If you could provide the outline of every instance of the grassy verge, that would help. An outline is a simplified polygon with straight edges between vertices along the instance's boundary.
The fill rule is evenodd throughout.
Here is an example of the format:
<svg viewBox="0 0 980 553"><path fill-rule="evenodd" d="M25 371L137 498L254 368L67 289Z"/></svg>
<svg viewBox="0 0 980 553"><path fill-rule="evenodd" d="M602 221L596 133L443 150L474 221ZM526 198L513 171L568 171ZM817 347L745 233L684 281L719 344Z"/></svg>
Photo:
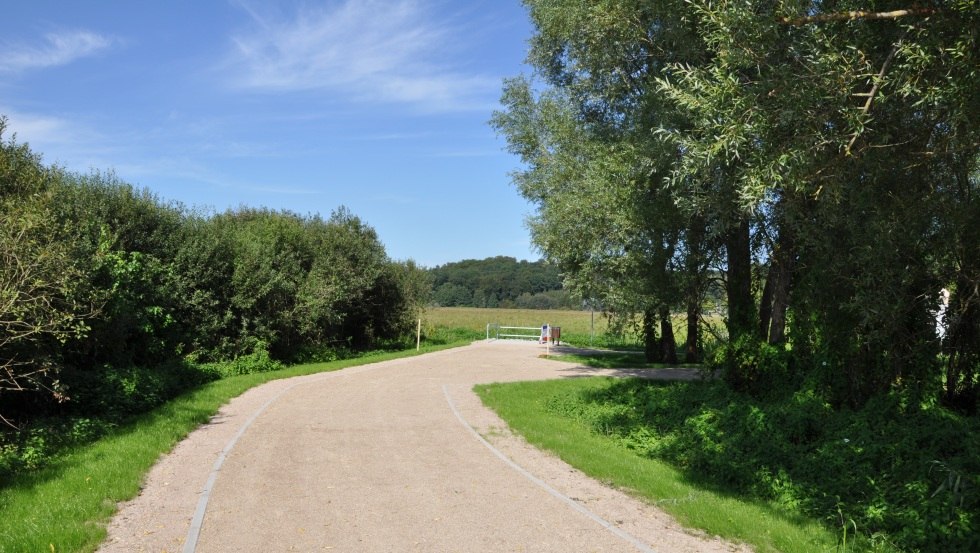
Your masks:
<svg viewBox="0 0 980 553"><path fill-rule="evenodd" d="M553 355L549 358L561 361L576 363L595 368L617 368L621 369L628 368L650 369L671 368L702 368L702 364L689 364L681 363L677 364L649 363L642 352L629 352L614 351L602 353L595 353L586 355L572 354Z"/></svg>
<svg viewBox="0 0 980 553"><path fill-rule="evenodd" d="M557 414L548 407L548 401L556 396L578 393L601 387L605 379L576 379L540 382L484 385L476 388L484 403L496 411L514 429L534 445L554 452L565 461L597 479L627 490L657 505L687 526L732 540L748 543L758 552L800 553L818 551L837 551L837 538L816 521L796 516L772 502L746 500L734 495L693 484L684 474L660 461L639 455L611 437L595 433L586 425Z"/></svg>
<svg viewBox="0 0 980 553"><path fill-rule="evenodd" d="M272 380L328 371L415 355L413 351L383 353L328 363L296 366L279 371L241 375L212 382L179 397L113 431L108 435L90 444L73 448L61 454L41 470L17 475L0 485L0 553L37 552L93 551L105 537L105 525L119 502L135 497L145 474L161 454L170 450L191 431L208 420L224 403L253 387ZM423 348L422 353L455 347L456 343Z"/></svg>

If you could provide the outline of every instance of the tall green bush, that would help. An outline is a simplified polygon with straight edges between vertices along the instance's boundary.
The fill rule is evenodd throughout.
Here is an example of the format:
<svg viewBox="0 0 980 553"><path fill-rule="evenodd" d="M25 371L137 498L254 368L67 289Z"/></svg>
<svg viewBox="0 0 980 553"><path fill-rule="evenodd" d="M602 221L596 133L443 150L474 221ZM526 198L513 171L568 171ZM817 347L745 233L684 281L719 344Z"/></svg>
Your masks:
<svg viewBox="0 0 980 553"><path fill-rule="evenodd" d="M245 207L219 213L191 210L124 182L111 172L72 173L44 165L40 155L2 135L7 121L0 116L0 376L0 414L19 424L41 417L88 417L116 421L155 406L190 386L215 376L279 369L288 361L330 359L358 350L398 343L406 338L431 286L414 263L391 261L373 228L342 207L328 217ZM203 363L201 371L186 363Z"/></svg>

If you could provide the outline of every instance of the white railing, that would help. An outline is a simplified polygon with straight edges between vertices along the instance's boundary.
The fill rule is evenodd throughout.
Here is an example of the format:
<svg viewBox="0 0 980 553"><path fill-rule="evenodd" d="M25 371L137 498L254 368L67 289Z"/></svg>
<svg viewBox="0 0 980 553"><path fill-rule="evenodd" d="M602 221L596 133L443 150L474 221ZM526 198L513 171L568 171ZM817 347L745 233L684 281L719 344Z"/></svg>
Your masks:
<svg viewBox="0 0 980 553"><path fill-rule="evenodd" d="M502 326L498 323L488 323L486 332L487 340L494 339L508 338L515 339L526 339L541 340L541 327L535 327ZM525 332L517 333L520 331L532 331L535 333L531 334Z"/></svg>

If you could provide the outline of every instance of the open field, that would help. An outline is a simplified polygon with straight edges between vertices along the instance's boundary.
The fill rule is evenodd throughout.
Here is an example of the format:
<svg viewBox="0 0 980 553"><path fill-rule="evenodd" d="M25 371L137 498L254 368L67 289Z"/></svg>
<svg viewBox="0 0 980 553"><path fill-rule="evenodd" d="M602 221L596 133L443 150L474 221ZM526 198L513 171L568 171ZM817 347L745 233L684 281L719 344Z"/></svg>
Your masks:
<svg viewBox="0 0 980 553"><path fill-rule="evenodd" d="M496 323L504 326L539 327L546 323L561 328L562 341L578 346L615 347L639 347L641 340L636 329L629 329L621 336L611 335L608 317L600 312L569 310L548 310L458 307L427 308L423 316L423 328L426 335L434 335L448 329L465 330L473 333L472 338L485 337L488 323ZM675 339L680 348L686 340L686 323L684 314L674 314L673 319ZM711 315L706 318L713 326L722 327L724 323L721 315ZM704 333L705 340L711 335Z"/></svg>
<svg viewBox="0 0 980 553"><path fill-rule="evenodd" d="M567 334L583 335L587 338L593 328L597 336L608 333L608 320L599 312L564 310L547 310L457 307L428 308L424 316L423 322L436 327L463 328L474 331L485 332L488 323L498 323L505 326L540 327L545 324L562 328L563 336Z"/></svg>
<svg viewBox="0 0 980 553"><path fill-rule="evenodd" d="M561 329L561 341L579 346L591 346L603 348L637 348L640 342L638 336L632 333L619 336L610 333L609 322L606 316L600 312L569 310L550 310L454 307L429 308L425 313L423 323L426 335L441 335L451 330L456 338L465 329L471 339L485 339L487 324L498 324L502 326L511 326L540 328L544 323ZM535 331L519 331L519 333L533 334Z"/></svg>

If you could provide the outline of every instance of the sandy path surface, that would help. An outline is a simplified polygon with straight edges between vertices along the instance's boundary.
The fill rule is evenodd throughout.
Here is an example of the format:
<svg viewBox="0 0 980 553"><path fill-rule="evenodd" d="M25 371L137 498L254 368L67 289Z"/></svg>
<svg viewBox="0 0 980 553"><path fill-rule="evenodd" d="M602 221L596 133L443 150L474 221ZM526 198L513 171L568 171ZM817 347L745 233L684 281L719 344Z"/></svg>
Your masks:
<svg viewBox="0 0 980 553"><path fill-rule="evenodd" d="M684 530L657 509L584 476L550 454L542 453L508 431L505 424L482 404L471 388L477 383L611 374L605 371L539 359L544 347L522 342L482 342L466 347L410 358L268 383L231 400L210 423L194 432L153 468L139 496L119 509L100 552L362 551L366 552L593 551L722 552L748 550Z"/></svg>

